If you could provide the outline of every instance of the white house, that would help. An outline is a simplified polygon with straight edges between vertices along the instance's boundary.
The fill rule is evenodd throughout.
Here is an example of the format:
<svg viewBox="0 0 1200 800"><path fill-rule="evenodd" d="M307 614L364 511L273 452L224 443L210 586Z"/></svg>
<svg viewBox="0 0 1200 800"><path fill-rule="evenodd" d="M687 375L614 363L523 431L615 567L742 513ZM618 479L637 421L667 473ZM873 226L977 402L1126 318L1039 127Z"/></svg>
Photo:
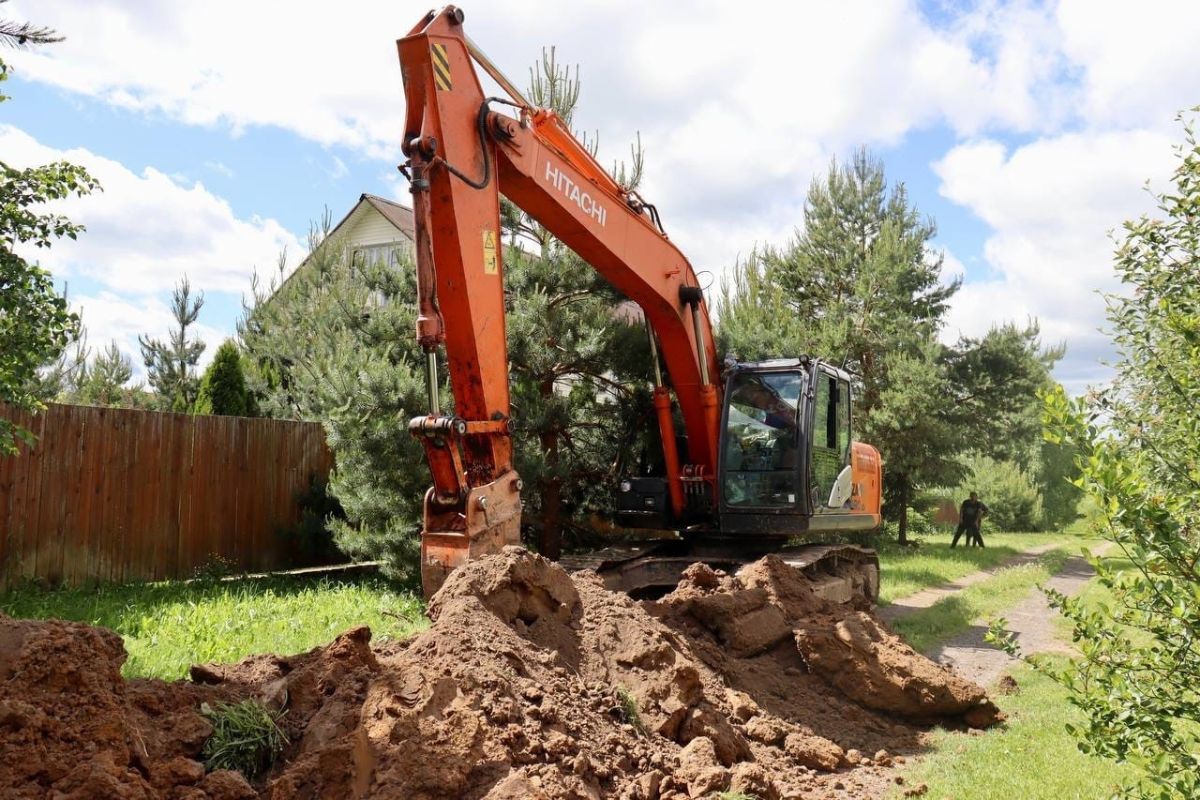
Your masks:
<svg viewBox="0 0 1200 800"><path fill-rule="evenodd" d="M355 264L374 263L381 260L390 265L397 265L402 253L412 257L414 246L414 217L411 209L379 196L363 193L355 205L330 231L318 248L325 246L325 242L336 242L350 252ZM311 252L282 283L273 290L269 303L283 295L292 279L310 267L313 258Z"/></svg>
<svg viewBox="0 0 1200 800"><path fill-rule="evenodd" d="M414 217L411 209L376 195L363 193L353 208L335 227L331 233L330 239L340 239L354 256L356 262L371 263L382 260L390 264L396 263L400 250L412 251L414 239Z"/></svg>

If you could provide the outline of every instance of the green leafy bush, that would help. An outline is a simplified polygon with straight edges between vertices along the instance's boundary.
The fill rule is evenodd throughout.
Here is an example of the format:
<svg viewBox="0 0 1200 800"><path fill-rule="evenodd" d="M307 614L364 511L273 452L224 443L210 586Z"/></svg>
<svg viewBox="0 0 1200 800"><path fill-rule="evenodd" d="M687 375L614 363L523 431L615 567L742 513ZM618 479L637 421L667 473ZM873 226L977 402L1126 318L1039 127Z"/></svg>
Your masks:
<svg viewBox="0 0 1200 800"><path fill-rule="evenodd" d="M1120 355L1111 387L1075 401L1059 391L1046 398L1050 438L1077 446L1082 460L1081 486L1092 500L1100 533L1118 546L1134 567L1122 570L1100 561L1098 581L1112 600L1104 604L1050 592L1052 602L1070 621L1080 655L1063 668L1042 664L1043 671L1067 687L1073 703L1083 711L1087 722L1072 728L1083 751L1137 766L1143 777L1124 792L1130 796L1168 800L1200 797L1200 660L1195 649L1200 637L1200 462L1200 286L1197 270L1200 240L1200 148L1189 123L1172 191L1157 197L1160 215L1127 222L1125 238L1116 253L1116 268L1128 291L1109 298L1109 318ZM1014 650L1012 639L997 629L992 637Z"/></svg>
<svg viewBox="0 0 1200 800"><path fill-rule="evenodd" d="M57 293L51 274L22 256L36 248L48 248L62 236L75 240L84 227L57 213L38 213L44 206L73 196L84 196L100 188L98 183L81 167L62 162L17 170L0 160L0 402L22 410L39 411L45 406L34 390L39 368L55 359L78 333L79 317L69 311L66 299ZM33 434L9 420L0 419L0 454L16 454L18 439L32 445ZM0 84L8 79L8 65L0 59ZM33 43L57 41L51 38ZM0 94L0 103L9 97Z"/></svg>

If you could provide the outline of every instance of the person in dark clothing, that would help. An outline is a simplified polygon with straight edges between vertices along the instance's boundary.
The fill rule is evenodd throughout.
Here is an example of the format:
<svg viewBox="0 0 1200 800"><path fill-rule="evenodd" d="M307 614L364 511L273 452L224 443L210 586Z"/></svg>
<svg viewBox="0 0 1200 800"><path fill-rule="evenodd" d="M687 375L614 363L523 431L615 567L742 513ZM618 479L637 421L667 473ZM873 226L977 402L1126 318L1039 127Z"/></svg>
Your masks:
<svg viewBox="0 0 1200 800"><path fill-rule="evenodd" d="M987 506L979 500L976 492L971 492L969 498L962 503L960 509L960 519L952 540L951 547L955 547L963 533L967 533L966 546L976 545L984 548L981 532L981 521L988 514L989 510Z"/></svg>

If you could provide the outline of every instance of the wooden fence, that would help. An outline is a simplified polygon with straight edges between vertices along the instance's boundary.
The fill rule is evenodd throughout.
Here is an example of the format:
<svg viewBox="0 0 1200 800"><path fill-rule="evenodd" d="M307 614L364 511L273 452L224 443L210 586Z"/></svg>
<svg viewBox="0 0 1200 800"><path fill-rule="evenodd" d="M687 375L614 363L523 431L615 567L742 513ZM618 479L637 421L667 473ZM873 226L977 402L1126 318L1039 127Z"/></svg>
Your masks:
<svg viewBox="0 0 1200 800"><path fill-rule="evenodd" d="M187 577L216 555L245 570L264 570L290 565L278 531L296 523L301 513L296 499L314 477L325 478L333 463L319 424L252 418L205 416L53 404L36 417L4 408L0 414L35 433L39 441L16 456L0 456L0 591L29 577L75 585L99 581L148 580Z"/></svg>

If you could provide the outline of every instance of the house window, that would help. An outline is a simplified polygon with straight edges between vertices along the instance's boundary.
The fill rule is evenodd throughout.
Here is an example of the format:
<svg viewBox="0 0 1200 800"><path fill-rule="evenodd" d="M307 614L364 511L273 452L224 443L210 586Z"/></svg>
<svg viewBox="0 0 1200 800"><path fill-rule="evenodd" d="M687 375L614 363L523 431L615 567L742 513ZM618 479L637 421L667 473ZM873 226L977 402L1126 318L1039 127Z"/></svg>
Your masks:
<svg viewBox="0 0 1200 800"><path fill-rule="evenodd" d="M400 263L401 252L407 246L403 241L382 244L356 246L353 251L353 262L356 266L361 265L373 265L381 262L387 266L396 266Z"/></svg>
<svg viewBox="0 0 1200 800"><path fill-rule="evenodd" d="M352 252L352 265L358 267L377 264L381 263L389 267L399 267L402 251L409 246L402 241L382 244L370 245L362 245L354 248ZM386 305L386 298L381 291L372 291L368 301L368 308L378 308Z"/></svg>

